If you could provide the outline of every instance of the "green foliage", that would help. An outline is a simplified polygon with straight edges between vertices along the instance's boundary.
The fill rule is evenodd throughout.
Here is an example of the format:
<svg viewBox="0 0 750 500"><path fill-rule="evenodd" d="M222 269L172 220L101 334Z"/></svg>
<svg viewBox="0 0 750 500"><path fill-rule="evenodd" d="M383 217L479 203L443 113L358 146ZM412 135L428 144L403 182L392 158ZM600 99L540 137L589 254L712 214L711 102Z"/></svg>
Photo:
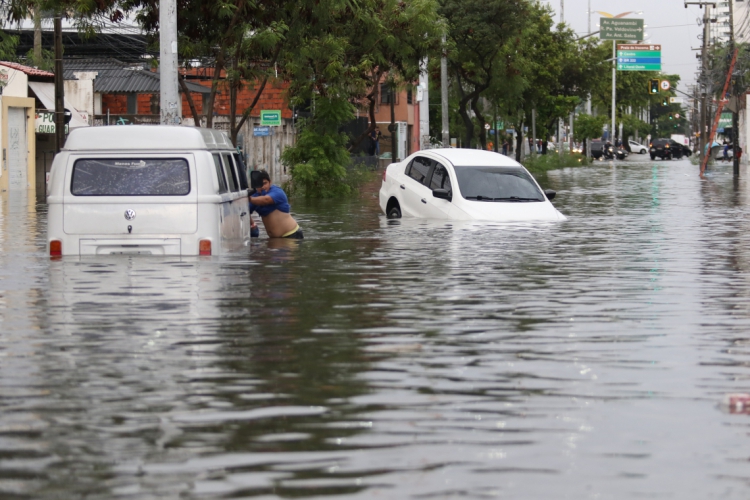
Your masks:
<svg viewBox="0 0 750 500"><path fill-rule="evenodd" d="M576 117L574 125L574 133L576 141L582 141L587 139L598 138L602 136L603 128L608 119L605 115L594 116L585 114L581 114Z"/></svg>
<svg viewBox="0 0 750 500"><path fill-rule="evenodd" d="M351 194L354 190L346 168L350 160L347 145L348 139L346 135L337 131L338 125L354 117L352 105L336 96L331 97L319 97L315 99L315 114L311 119L301 124L301 131L294 145L286 148L282 154L281 161L291 169L293 191L302 193L306 196L327 197L335 197Z"/></svg>
<svg viewBox="0 0 750 500"><path fill-rule="evenodd" d="M282 162L291 167L292 179L292 192L301 193L306 196L327 197L335 197L350 194L351 188L344 181L347 174L345 166L349 160L349 156L346 146L347 138L344 134L330 135L316 133L311 127L304 127L294 146L286 148L282 154Z"/></svg>
<svg viewBox="0 0 750 500"><path fill-rule="evenodd" d="M526 158L522 163L534 176L541 175L551 170L584 166L589 165L589 161L584 155L565 153L562 156L558 154L536 155L532 155Z"/></svg>

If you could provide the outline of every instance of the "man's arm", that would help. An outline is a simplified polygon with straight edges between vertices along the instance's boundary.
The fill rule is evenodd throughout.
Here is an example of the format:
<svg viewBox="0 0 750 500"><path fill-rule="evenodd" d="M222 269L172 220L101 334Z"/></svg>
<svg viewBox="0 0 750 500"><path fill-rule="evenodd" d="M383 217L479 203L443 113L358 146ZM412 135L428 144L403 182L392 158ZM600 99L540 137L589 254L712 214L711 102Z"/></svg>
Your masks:
<svg viewBox="0 0 750 500"><path fill-rule="evenodd" d="M257 206L262 206L271 205L275 203L271 196L267 195L262 196L252 197L250 199L250 203Z"/></svg>

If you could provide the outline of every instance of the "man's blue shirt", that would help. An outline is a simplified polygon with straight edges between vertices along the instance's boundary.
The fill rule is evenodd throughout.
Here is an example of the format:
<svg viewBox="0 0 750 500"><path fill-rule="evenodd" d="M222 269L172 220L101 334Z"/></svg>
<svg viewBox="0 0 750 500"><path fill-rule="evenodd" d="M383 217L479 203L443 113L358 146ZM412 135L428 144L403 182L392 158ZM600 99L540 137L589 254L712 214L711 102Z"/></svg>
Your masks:
<svg viewBox="0 0 750 500"><path fill-rule="evenodd" d="M265 217L277 209L285 213L290 213L290 206L285 192L279 187L273 184L268 191L254 192L251 196L249 207L251 213L254 211L258 213L261 217ZM257 206L252 203L252 198L266 195L271 197L274 203L275 204L269 205Z"/></svg>

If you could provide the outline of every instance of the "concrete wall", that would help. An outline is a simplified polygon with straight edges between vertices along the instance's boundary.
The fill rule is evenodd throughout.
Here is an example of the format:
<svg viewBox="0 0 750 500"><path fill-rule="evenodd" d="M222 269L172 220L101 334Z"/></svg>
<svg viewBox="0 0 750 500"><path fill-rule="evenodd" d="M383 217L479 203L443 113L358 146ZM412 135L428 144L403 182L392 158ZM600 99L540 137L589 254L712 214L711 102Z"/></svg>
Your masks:
<svg viewBox="0 0 750 500"><path fill-rule="evenodd" d="M2 89L2 96L20 97L24 98L28 97L28 76L22 72L8 67L0 66L0 81L5 82L5 85Z"/></svg>
<svg viewBox="0 0 750 500"><path fill-rule="evenodd" d="M93 81L97 74L96 72L78 72L74 73L78 80L64 80L64 91L65 99L81 113L86 113L85 117L90 124L95 111L94 106L95 97L94 99Z"/></svg>
<svg viewBox="0 0 750 500"><path fill-rule="evenodd" d="M37 179L36 170L36 135L34 131L35 121L35 102L34 98L15 97L3 95L0 99L0 131L2 155L2 164L0 167L0 191L7 191L9 186L7 162L7 154L9 146L8 129L8 108L13 107L24 108L26 116L27 178L27 187L30 191L37 190L44 187L44 179Z"/></svg>

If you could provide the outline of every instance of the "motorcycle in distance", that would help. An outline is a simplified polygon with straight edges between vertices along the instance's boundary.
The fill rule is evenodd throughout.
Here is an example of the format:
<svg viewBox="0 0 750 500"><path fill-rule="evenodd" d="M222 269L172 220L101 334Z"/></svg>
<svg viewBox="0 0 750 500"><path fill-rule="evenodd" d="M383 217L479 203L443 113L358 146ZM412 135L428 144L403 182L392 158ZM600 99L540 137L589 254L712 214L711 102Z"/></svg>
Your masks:
<svg viewBox="0 0 750 500"><path fill-rule="evenodd" d="M614 147L611 142L607 141L604 145L602 152L602 159L607 160L613 160L615 157L615 151Z"/></svg>

